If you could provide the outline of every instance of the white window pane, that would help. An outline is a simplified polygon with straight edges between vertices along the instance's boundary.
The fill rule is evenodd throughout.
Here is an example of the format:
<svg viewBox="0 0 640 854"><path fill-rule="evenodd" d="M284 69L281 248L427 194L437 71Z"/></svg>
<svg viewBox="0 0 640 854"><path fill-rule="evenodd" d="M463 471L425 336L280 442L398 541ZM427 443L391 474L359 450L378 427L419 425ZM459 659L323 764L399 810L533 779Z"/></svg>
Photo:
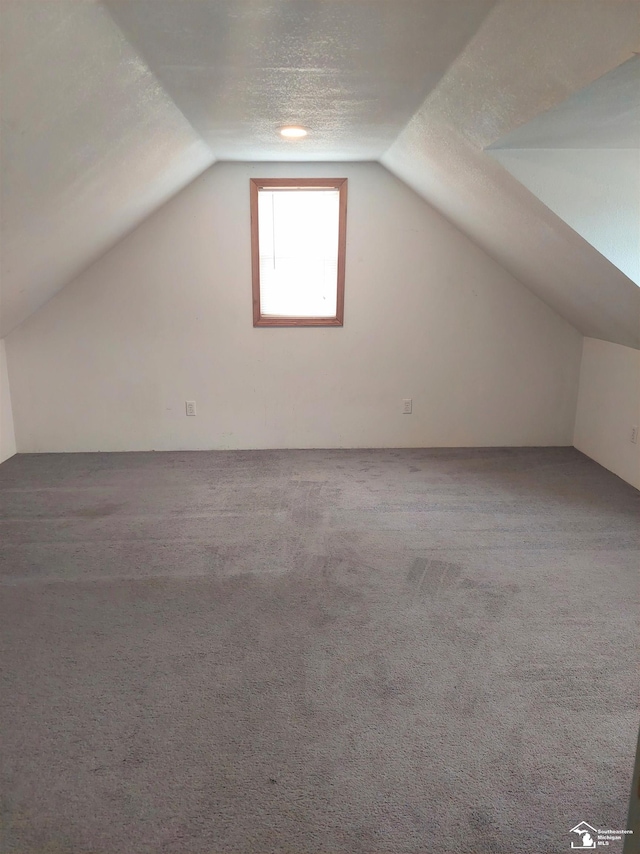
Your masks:
<svg viewBox="0 0 640 854"><path fill-rule="evenodd" d="M335 317L337 310L337 276L339 220L339 190L261 190L258 195L259 246L260 262L260 309L262 315L297 317Z"/></svg>

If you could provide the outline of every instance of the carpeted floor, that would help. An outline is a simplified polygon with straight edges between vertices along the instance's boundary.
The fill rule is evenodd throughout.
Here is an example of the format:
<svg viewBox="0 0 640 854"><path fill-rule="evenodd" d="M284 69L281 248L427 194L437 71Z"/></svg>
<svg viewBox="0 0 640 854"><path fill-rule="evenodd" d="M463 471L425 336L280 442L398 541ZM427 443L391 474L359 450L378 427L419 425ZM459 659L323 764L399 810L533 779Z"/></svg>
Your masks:
<svg viewBox="0 0 640 854"><path fill-rule="evenodd" d="M573 449L213 452L17 456L0 466L0 621L2 648L0 851L111 854L150 852L246 853L415 852L434 854L553 854L570 850L570 829L582 819L597 828L624 828L638 724L639 493Z"/></svg>

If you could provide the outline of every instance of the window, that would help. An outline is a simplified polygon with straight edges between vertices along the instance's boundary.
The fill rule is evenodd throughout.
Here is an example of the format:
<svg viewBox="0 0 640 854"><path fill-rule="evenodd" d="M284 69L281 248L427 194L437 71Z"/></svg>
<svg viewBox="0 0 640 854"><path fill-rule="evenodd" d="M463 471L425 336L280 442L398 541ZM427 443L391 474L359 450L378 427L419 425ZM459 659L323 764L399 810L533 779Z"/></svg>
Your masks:
<svg viewBox="0 0 640 854"><path fill-rule="evenodd" d="M251 205L253 312L254 326L294 327L303 326L343 326L347 183L346 179L250 179Z"/></svg>

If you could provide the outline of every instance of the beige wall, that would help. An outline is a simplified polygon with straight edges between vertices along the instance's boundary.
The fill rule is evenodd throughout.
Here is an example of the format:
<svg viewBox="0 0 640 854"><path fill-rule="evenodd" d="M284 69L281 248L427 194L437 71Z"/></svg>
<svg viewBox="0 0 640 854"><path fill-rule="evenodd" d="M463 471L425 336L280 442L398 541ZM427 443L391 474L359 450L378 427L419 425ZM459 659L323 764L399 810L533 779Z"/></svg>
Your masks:
<svg viewBox="0 0 640 854"><path fill-rule="evenodd" d="M213 167L7 337L18 448L22 452L103 450L298 447L571 445L582 336L410 190L378 164L219 164ZM251 319L249 178L279 175L349 177L349 197L345 315L344 329L253 329ZM414 415L401 415L401 400L413 397ZM198 416L185 417L184 400L196 400Z"/></svg>
<svg viewBox="0 0 640 854"><path fill-rule="evenodd" d="M634 486L640 489L640 442L634 444L630 441L632 425L640 425L640 351L600 340L584 338L574 439L574 444L581 451Z"/></svg>
<svg viewBox="0 0 640 854"><path fill-rule="evenodd" d="M11 397L10 392L4 339L0 339L0 463L16 453L16 448Z"/></svg>

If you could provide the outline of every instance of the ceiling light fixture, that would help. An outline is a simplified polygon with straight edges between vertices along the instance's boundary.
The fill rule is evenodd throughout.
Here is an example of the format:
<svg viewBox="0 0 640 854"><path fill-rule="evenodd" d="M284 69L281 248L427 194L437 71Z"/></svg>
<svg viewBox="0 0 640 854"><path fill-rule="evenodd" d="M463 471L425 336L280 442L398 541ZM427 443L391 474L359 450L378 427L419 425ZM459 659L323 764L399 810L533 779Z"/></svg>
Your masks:
<svg viewBox="0 0 640 854"><path fill-rule="evenodd" d="M288 139L300 139L307 136L308 131L300 126L285 126L280 129L280 135Z"/></svg>

